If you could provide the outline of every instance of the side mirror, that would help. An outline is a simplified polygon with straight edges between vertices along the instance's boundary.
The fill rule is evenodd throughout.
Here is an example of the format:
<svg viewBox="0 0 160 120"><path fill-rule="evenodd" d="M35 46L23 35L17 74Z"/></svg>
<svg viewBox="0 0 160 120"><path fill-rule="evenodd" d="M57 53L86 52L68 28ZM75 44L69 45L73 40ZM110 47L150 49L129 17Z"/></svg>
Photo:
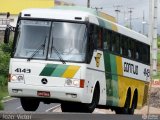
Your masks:
<svg viewBox="0 0 160 120"><path fill-rule="evenodd" d="M5 44L9 43L10 33L10 28L7 27L5 30L4 38L4 42Z"/></svg>

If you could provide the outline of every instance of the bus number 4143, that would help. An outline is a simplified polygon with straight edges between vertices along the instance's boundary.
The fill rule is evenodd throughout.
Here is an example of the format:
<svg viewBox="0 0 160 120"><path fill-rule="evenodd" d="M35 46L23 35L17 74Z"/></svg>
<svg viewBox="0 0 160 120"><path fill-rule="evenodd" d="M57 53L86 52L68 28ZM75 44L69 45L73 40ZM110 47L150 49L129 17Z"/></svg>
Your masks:
<svg viewBox="0 0 160 120"><path fill-rule="evenodd" d="M22 73L31 73L31 69L26 68L22 69L21 68L17 68L16 67L15 72Z"/></svg>

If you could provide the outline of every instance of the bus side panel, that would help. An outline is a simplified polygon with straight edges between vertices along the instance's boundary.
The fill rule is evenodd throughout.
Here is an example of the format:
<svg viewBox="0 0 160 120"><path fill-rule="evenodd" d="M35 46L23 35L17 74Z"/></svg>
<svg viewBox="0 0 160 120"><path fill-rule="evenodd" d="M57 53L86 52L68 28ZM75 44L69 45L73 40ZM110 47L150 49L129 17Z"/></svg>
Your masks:
<svg viewBox="0 0 160 120"><path fill-rule="evenodd" d="M137 88L138 92L138 100L137 107L139 108L143 106L143 105L146 101L147 95L146 97L147 90L147 86L145 81L135 79L135 78L128 77L124 76L123 60L122 59L124 58L115 55L109 54L111 53L104 52L104 58L105 68L106 76L107 98L107 105L112 106L124 107L125 102L128 89L131 88L131 102L129 103L132 103L132 99L134 94L134 92ZM131 104L130 105L131 107Z"/></svg>

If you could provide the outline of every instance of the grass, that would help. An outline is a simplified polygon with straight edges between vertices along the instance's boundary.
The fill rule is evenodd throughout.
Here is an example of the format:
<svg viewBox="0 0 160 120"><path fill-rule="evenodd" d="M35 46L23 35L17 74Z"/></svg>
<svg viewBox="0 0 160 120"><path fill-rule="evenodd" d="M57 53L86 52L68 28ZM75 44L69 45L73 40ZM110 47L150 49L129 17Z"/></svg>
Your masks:
<svg viewBox="0 0 160 120"><path fill-rule="evenodd" d="M5 87L0 87L0 97L2 98L8 96L8 91L7 86L3 86Z"/></svg>
<svg viewBox="0 0 160 120"><path fill-rule="evenodd" d="M3 103L1 101L3 98L4 97L8 96L8 93L7 86L1 87L0 85L0 110L3 110L4 106L3 108Z"/></svg>

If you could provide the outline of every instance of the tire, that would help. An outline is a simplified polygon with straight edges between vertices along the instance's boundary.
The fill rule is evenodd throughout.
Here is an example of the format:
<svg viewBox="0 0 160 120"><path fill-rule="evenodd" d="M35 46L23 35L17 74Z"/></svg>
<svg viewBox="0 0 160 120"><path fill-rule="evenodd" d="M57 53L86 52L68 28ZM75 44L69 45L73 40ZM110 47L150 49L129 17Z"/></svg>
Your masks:
<svg viewBox="0 0 160 120"><path fill-rule="evenodd" d="M137 99L138 101L137 97L138 98L136 94L135 93L132 101L131 109L130 107L129 112L129 114L134 114L134 110L136 109L137 105Z"/></svg>
<svg viewBox="0 0 160 120"><path fill-rule="evenodd" d="M96 107L99 101L99 89L97 88L94 90L92 102L89 104L77 103L65 102L61 103L61 108L62 112L73 112L88 113L92 113Z"/></svg>
<svg viewBox="0 0 160 120"><path fill-rule="evenodd" d="M129 114L130 101L131 97L130 98L130 93L128 91L127 96L124 107L119 107L115 109L116 114Z"/></svg>
<svg viewBox="0 0 160 120"><path fill-rule="evenodd" d="M91 113L92 113L98 104L99 103L100 93L99 87L95 87L93 95L92 102L89 104L85 104L86 110L86 112Z"/></svg>
<svg viewBox="0 0 160 120"><path fill-rule="evenodd" d="M31 98L20 98L21 103L22 107L25 111L36 111L39 106L40 102L39 100Z"/></svg>

